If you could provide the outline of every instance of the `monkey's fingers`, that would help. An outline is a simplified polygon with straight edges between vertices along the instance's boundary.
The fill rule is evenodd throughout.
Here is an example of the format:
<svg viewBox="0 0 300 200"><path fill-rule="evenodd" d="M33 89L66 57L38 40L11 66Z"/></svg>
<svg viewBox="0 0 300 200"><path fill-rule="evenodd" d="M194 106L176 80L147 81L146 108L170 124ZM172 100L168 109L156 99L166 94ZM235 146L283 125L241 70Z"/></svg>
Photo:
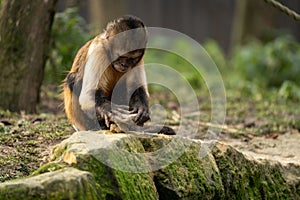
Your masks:
<svg viewBox="0 0 300 200"><path fill-rule="evenodd" d="M136 113L134 114L138 113L138 108L132 108L134 109L130 110L130 114L133 114Z"/></svg>
<svg viewBox="0 0 300 200"><path fill-rule="evenodd" d="M119 108L115 109L112 111L114 112L122 114L129 115L132 113L128 110L126 110Z"/></svg>
<svg viewBox="0 0 300 200"><path fill-rule="evenodd" d="M110 117L108 115L104 115L105 123L106 126L109 127L110 127Z"/></svg>
<svg viewBox="0 0 300 200"><path fill-rule="evenodd" d="M103 109L102 111L100 107L96 107L96 114L98 114L98 116L102 119L104 119L104 114Z"/></svg>
<svg viewBox="0 0 300 200"><path fill-rule="evenodd" d="M158 132L159 134L170 135L176 135L176 132L171 128L167 126L163 126L163 128Z"/></svg>
<svg viewBox="0 0 300 200"><path fill-rule="evenodd" d="M134 121L137 125L141 125L142 124L141 120L142 122L143 115L143 111L141 108L141 111L140 109L136 115L133 120L134 120Z"/></svg>
<svg viewBox="0 0 300 200"><path fill-rule="evenodd" d="M125 113L114 111L113 114L114 119L117 119L123 121L129 121L127 120L131 119L137 115L135 114Z"/></svg>
<svg viewBox="0 0 300 200"><path fill-rule="evenodd" d="M121 109L129 111L129 106L125 105L114 105L113 108L115 107Z"/></svg>
<svg viewBox="0 0 300 200"><path fill-rule="evenodd" d="M149 112L145 111L147 110L141 109L140 109L137 114L135 118L133 118L133 120L136 124L140 126L144 124L144 123L150 119Z"/></svg>

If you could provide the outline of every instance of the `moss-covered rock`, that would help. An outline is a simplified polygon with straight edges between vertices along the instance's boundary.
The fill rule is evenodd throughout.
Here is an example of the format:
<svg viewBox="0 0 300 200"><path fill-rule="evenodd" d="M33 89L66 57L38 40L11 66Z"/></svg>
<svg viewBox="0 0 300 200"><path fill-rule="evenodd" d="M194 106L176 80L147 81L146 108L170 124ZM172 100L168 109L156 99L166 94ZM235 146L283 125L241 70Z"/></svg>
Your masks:
<svg viewBox="0 0 300 200"><path fill-rule="evenodd" d="M297 183L289 183L288 177L284 175L285 167L279 163L271 163L266 160L260 160L246 156L228 145L217 143L212 152L221 174L222 180L224 186L226 199L230 198L231 199L298 199L300 196L299 190L296 190L296 185L300 183L300 176ZM300 170L299 165L297 170Z"/></svg>
<svg viewBox="0 0 300 200"><path fill-rule="evenodd" d="M143 139L141 142L151 148L151 151L156 151L162 148L169 144L172 139L176 146L183 147L185 143L185 149L183 149L182 153L173 163L154 172L154 179L159 195L159 199L192 199L190 200L199 199L222 199L224 196L224 191L221 178L221 175L212 154L207 151L205 156L201 156L200 152L201 152L206 144L199 141L197 142L182 138L168 138L152 137L154 138ZM162 159L166 156L174 155L176 153L168 152L169 155L161 155ZM176 147L172 151L179 151Z"/></svg>
<svg viewBox="0 0 300 200"><path fill-rule="evenodd" d="M192 140L176 136L136 134L105 134L105 132L79 132L74 134L68 139L57 145L53 150L52 162L40 168L35 174L41 174L33 177L0 184L0 199L281 199L300 199L299 189L300 181L299 173L300 168L298 164L288 165L283 165L277 162L273 162L252 158L227 145L213 141L205 142L198 140ZM59 170L54 172L48 171Z"/></svg>
<svg viewBox="0 0 300 200"><path fill-rule="evenodd" d="M101 199L157 199L158 197L157 192L146 161L143 157L144 149L138 138L130 135L120 134L103 134L103 132L80 132L75 134L67 140L58 145L54 150L54 158L61 161L69 164L73 167L83 170L91 172L94 176L97 183L96 187L101 194ZM135 173L142 171L144 173Z"/></svg>
<svg viewBox="0 0 300 200"><path fill-rule="evenodd" d="M67 168L59 171L46 173L38 176L12 181L10 181L0 184L0 200L22 200L45 199L53 200L68 199L99 199L99 193L95 189L95 180L93 176L88 172L84 172L73 168Z"/></svg>

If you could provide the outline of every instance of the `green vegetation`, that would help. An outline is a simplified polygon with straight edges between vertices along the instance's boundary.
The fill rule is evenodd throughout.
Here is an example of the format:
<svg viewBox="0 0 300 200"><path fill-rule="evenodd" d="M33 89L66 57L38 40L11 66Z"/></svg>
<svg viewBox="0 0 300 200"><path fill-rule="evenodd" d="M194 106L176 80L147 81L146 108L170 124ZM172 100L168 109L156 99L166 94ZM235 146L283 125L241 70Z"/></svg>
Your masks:
<svg viewBox="0 0 300 200"><path fill-rule="evenodd" d="M281 36L272 41L265 44L260 43L256 42L236 49L238 50L235 53L231 62L232 64L233 70L237 71L241 79L246 81L250 81L256 84L260 87L269 88L276 87L274 88L279 88L283 85L285 81L293 82L299 85L300 81L299 77L300 73L299 63L300 61L300 45L295 42L291 37Z"/></svg>
<svg viewBox="0 0 300 200"><path fill-rule="evenodd" d="M290 36L284 35L286 36L280 36L272 40L265 43L255 41L243 46L237 47L226 63L225 57L220 48L214 41L207 42L204 46L216 63L222 73L227 89L237 90L243 94L241 95L249 95L260 96L271 91L274 95L274 98L280 98L298 101L300 100L299 96L300 72L299 64L300 60L300 45Z"/></svg>
<svg viewBox="0 0 300 200"><path fill-rule="evenodd" d="M217 43L211 40L207 41L204 45L209 54L218 66L223 78L226 87L227 103L226 124L231 127L236 128L237 132L229 132L230 136L239 137L244 137L245 134L264 135L274 133L285 133L294 130L300 130L300 119L299 121L300 112L297 108L300 100L300 90L299 85L300 69L298 65L300 57L300 46L291 36L281 36L264 43L255 41L246 45L238 47L233 53L230 58L227 58ZM205 119L210 119L208 115ZM204 96L199 98L206 98ZM243 133L242 135L236 133Z"/></svg>
<svg viewBox="0 0 300 200"><path fill-rule="evenodd" d="M68 121L62 116L47 114L34 115L18 114L0 110L0 145L1 143L0 164L1 171L0 174L0 182L21 177L27 176L37 169L42 164L48 162L48 158L50 151L49 147L55 144L68 136L71 132L71 128Z"/></svg>
<svg viewBox="0 0 300 200"><path fill-rule="evenodd" d="M87 27L86 23L83 18L78 15L78 8L68 8L65 12L56 14L54 22L52 29L51 38L51 49L46 67L45 76L45 81L49 83L59 83L63 80L65 76L67 71L71 68L73 60L77 52L82 45L88 40L89 40L90 36L87 32Z"/></svg>
<svg viewBox="0 0 300 200"><path fill-rule="evenodd" d="M191 85L195 90L203 87L204 86L204 82L201 76L197 71L194 66L185 59L187 58L184 58L174 53L173 52L181 52L182 50L186 51L190 51L188 44L184 41L182 40L178 40L174 43L167 46L174 51L172 52L169 52L163 50L155 49L147 49L145 56L145 63L155 63L173 68L174 69L182 75ZM156 38L156 39L158 43L163 42L161 38Z"/></svg>

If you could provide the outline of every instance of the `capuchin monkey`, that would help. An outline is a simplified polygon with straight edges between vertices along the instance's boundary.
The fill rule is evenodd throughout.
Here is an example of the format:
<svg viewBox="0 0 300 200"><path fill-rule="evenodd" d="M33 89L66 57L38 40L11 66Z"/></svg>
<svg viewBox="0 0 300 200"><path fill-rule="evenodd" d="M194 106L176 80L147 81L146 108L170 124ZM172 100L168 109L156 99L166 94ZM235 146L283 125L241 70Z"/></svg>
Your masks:
<svg viewBox="0 0 300 200"><path fill-rule="evenodd" d="M71 69L63 83L64 108L68 118L76 130L90 130L109 129L111 124L117 124L122 131L139 131L161 133L171 135L175 134L174 130L166 126L161 127L155 126L143 126L145 122L150 119L150 114L148 104L148 100L149 96L147 86L143 59L147 42L147 31L142 21L136 17L132 16L124 16L108 24L104 32L87 42L78 52L75 58ZM124 122L129 124L124 126Z"/></svg>

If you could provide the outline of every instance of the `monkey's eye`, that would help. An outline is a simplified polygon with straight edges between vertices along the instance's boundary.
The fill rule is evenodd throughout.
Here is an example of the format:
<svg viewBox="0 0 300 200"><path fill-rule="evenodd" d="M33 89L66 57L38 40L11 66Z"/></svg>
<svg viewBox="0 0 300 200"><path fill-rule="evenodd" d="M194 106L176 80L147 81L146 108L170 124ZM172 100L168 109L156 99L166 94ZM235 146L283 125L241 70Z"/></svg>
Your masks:
<svg viewBox="0 0 300 200"><path fill-rule="evenodd" d="M118 57L118 59L114 62L123 62L128 60L128 58L124 56L122 56Z"/></svg>
<svg viewBox="0 0 300 200"><path fill-rule="evenodd" d="M121 56L117 59L120 61L127 61L133 63L131 62L135 62L136 58L132 58L123 56Z"/></svg>
<svg viewBox="0 0 300 200"><path fill-rule="evenodd" d="M137 64L137 62L136 58L129 58L127 59L128 63L131 63L129 64L133 65Z"/></svg>
<svg viewBox="0 0 300 200"><path fill-rule="evenodd" d="M139 62L141 58L142 57L137 57L135 58L130 58L129 61L135 63Z"/></svg>

